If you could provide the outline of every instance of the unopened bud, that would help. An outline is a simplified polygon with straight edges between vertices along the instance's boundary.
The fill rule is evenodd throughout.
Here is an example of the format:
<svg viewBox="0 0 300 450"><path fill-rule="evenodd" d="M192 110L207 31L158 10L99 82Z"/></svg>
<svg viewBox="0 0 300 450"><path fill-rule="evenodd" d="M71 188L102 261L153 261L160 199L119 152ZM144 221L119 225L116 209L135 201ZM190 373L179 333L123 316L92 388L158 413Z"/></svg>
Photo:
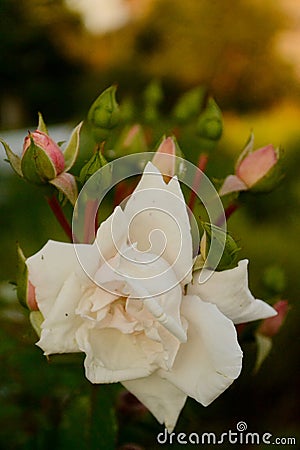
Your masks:
<svg viewBox="0 0 300 450"><path fill-rule="evenodd" d="M280 300L272 306L277 311L277 315L273 317L268 318L263 321L257 331L260 334L267 337L272 337L278 333L285 319L288 312L289 306L287 300Z"/></svg>
<svg viewBox="0 0 300 450"><path fill-rule="evenodd" d="M251 192L268 192L275 188L282 179L283 175L282 161L283 153L280 148L274 148L273 145L268 145L254 151L253 148L254 138L252 134L247 145L241 154L236 164L235 171L235 175L229 175L225 180L220 190L220 196L234 192L245 191L247 190Z"/></svg>
<svg viewBox="0 0 300 450"><path fill-rule="evenodd" d="M175 174L176 145L173 137L169 137L163 139L158 148L152 160L152 162L160 171L163 176L165 181L168 182Z"/></svg>
<svg viewBox="0 0 300 450"><path fill-rule="evenodd" d="M59 147L46 133L36 130L35 132L29 133L24 140L23 151L21 159L21 168L23 176L27 181L37 184L43 184L54 178L64 171L65 165L64 155Z"/></svg>
<svg viewBox="0 0 300 450"><path fill-rule="evenodd" d="M93 137L95 142L99 143L105 140L109 134L110 130L114 128L119 122L120 114L119 106L116 100L116 86L111 86L103 92L100 95L93 103L89 110L87 119L90 126Z"/></svg>
<svg viewBox="0 0 300 450"><path fill-rule="evenodd" d="M136 153L147 152L148 150L145 135L142 128L140 124L134 124L134 125L126 127L121 134L120 137L115 145L114 149L108 152L108 155L112 155L114 157L119 157L130 154Z"/></svg>
<svg viewBox="0 0 300 450"><path fill-rule="evenodd" d="M180 123L185 123L189 121L199 115L199 112L203 109L203 105L205 96L205 90L203 86L199 86L194 88L183 94L176 104L174 109L173 114L176 120Z"/></svg>
<svg viewBox="0 0 300 450"><path fill-rule="evenodd" d="M282 156L282 152L279 148L275 149L272 144L249 153L238 163L236 169L236 175L243 181L250 191L255 192L268 192L274 188L283 177L282 168L280 163Z"/></svg>
<svg viewBox="0 0 300 450"><path fill-rule="evenodd" d="M200 115L196 125L197 135L201 138L202 142L202 146L208 150L213 149L220 138L221 138L223 129L222 118L222 114L220 109L217 104L213 98L209 98L205 108Z"/></svg>

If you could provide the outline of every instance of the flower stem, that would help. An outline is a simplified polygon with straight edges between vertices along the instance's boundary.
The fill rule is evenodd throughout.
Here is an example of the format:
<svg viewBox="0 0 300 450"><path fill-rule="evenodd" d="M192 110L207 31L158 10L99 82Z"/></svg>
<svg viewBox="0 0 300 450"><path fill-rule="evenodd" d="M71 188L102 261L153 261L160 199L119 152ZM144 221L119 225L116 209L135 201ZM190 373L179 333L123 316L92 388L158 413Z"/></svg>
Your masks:
<svg viewBox="0 0 300 450"><path fill-rule="evenodd" d="M60 204L57 199L55 195L50 196L52 197L46 197L47 202L49 205L56 218L63 229L70 240L71 242L72 240L72 229L62 209Z"/></svg>
<svg viewBox="0 0 300 450"><path fill-rule="evenodd" d="M225 210L225 219L228 220L235 211L240 208L241 205L239 203L235 202L231 203L230 203ZM224 219L224 215L222 215L218 220L216 224L218 227L222 226L225 220Z"/></svg>
<svg viewBox="0 0 300 450"><path fill-rule="evenodd" d="M233 213L238 209L239 209L240 205L240 204L234 202L234 203L229 204L225 210L225 216L227 220L228 220Z"/></svg>
<svg viewBox="0 0 300 450"><path fill-rule="evenodd" d="M84 227L84 243L92 243L95 237L96 231L97 233L98 221L98 216L97 212L98 208L98 201L96 200L88 200L86 206L85 210Z"/></svg>
<svg viewBox="0 0 300 450"><path fill-rule="evenodd" d="M205 170L208 162L208 156L206 153L202 153L199 158L197 166L200 171L197 171L193 182L193 185L190 197L188 204L189 210L193 211L195 204L197 196L197 192L199 188L201 182L202 174Z"/></svg>

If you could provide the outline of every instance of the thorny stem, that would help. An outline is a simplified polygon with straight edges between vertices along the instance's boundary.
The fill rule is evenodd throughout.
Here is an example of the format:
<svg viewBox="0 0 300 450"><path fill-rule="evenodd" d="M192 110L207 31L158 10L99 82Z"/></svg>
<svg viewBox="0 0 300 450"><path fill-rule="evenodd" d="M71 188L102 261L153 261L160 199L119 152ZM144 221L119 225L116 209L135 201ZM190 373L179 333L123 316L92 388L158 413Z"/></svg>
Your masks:
<svg viewBox="0 0 300 450"><path fill-rule="evenodd" d="M205 170L208 162L208 156L206 153L202 153L199 158L197 166L200 170L201 172L197 171L194 179L191 193L190 198L188 204L189 209L192 211L194 209L197 196L197 192L199 188L201 182L202 174Z"/></svg>
<svg viewBox="0 0 300 450"><path fill-rule="evenodd" d="M60 204L55 195L50 196L52 197L46 197L47 202L49 205L56 218L63 229L70 240L71 242L72 240L72 229L62 209Z"/></svg>

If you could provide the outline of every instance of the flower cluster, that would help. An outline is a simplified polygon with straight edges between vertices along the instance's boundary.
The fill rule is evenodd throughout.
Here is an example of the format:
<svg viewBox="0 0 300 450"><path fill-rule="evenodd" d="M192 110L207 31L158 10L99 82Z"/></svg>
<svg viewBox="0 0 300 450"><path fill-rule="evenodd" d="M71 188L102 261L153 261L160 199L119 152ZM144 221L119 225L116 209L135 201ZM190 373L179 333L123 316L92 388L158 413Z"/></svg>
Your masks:
<svg viewBox="0 0 300 450"><path fill-rule="evenodd" d="M94 216L98 185L94 189L94 196L87 211L89 237L93 235L95 222L97 230L93 241L78 243L74 234L74 242L68 243L49 240L41 250L26 259L19 248L18 298L31 310L30 318L39 336L37 344L46 355L81 352L85 354L85 375L93 383L121 383L144 404L169 431L173 430L187 397L192 397L204 406L208 405L230 386L239 375L242 367L242 354L235 325L260 319L268 319L261 325L260 334L277 333L287 309L280 306L278 320L270 319L278 313L269 304L254 297L248 287L248 260L237 261L237 247L232 238L216 225L203 224L204 231L200 245L194 241L195 232L191 218L195 197L187 207L178 175L184 160L178 157L179 147L174 137L163 138L151 161L146 156L140 181L124 202L120 200L110 216L98 226ZM90 110L83 128L90 135L96 151L82 167L77 177L69 173L78 157L80 125L76 127L64 151L50 138L41 116L38 129L25 138L22 156L18 156L2 141L10 163L17 174L31 183L55 187L65 195L74 206L77 198L77 181L83 185L108 163L103 155L104 141L118 122L120 115L113 87L101 94ZM279 155L271 145L254 152L252 139L237 164L236 174L226 179L219 193L223 195L244 190L263 190L266 183L273 184L273 174L278 166ZM222 131L221 111L213 100L209 99L201 114L195 118L196 128L200 141L208 148L214 149ZM146 143L139 124L127 130L110 155L122 156L122 152L145 151ZM207 263L214 240L224 254L213 267ZM175 109L182 121L194 116L194 109L186 111L185 100ZM205 175L201 171L194 183L194 190L201 191L201 177ZM198 105L200 99L198 91L193 93ZM129 190L122 183L123 194ZM203 170L207 154L201 164ZM67 229L70 238L72 233Z"/></svg>

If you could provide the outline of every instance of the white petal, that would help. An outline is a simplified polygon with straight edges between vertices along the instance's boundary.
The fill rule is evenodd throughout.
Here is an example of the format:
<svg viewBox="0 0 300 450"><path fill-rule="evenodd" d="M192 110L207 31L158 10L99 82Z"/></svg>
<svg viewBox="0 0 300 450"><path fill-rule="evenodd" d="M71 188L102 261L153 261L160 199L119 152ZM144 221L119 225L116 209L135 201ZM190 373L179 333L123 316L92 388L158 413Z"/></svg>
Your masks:
<svg viewBox="0 0 300 450"><path fill-rule="evenodd" d="M145 169L142 177L137 187L129 199L124 210L130 224L129 229L129 235L132 243L137 242L138 249L142 251L149 251L157 255L160 254L173 268L179 281L185 284L191 280L191 269L193 264L192 255L192 242L190 225L185 202L178 180L174 178L166 185L160 172L152 163L148 163Z"/></svg>
<svg viewBox="0 0 300 450"><path fill-rule="evenodd" d="M194 272L194 280L188 287L187 293L198 295L204 301L215 304L219 309L223 313L235 323L241 323L271 317L276 315L276 311L269 305L261 300L256 300L251 293L248 286L248 277L247 270L248 260L243 260L239 262L238 266L232 269L219 272L215 272L208 278L206 282L198 284L199 272Z"/></svg>
<svg viewBox="0 0 300 450"><path fill-rule="evenodd" d="M92 328L88 325L84 324L77 332L76 336L80 349L87 354L85 362L86 377L93 383L107 383L123 381L147 376L159 366L156 361L162 350L160 344L155 342L151 341L143 335L124 334L115 329L102 329Z"/></svg>
<svg viewBox="0 0 300 450"><path fill-rule="evenodd" d="M156 372L147 377L121 383L146 406L158 421L160 424L164 423L168 431L171 432L175 426L180 413L185 403L187 397L186 394L167 381L159 377Z"/></svg>
<svg viewBox="0 0 300 450"><path fill-rule="evenodd" d="M36 289L36 294L38 305L44 317L47 318L66 279L74 272L81 279L83 284L91 283L77 257L74 244L53 241L49 240L46 244L40 251L26 260L26 262L29 272L29 279ZM84 263L85 268L90 272L95 271L99 263L98 254L94 246L82 244L77 244L76 248L80 250L80 254Z"/></svg>
<svg viewBox="0 0 300 450"><path fill-rule="evenodd" d="M116 207L112 214L106 221L102 222L97 232L96 243L102 260L106 261L112 258L117 254L119 250L126 241L128 234L128 224L126 216L120 207Z"/></svg>
<svg viewBox="0 0 300 450"><path fill-rule="evenodd" d="M181 341L186 341L186 335L181 323L180 316L180 306L182 297L181 288L173 270L167 262L162 258L149 253L143 253L132 247L128 247L122 250L123 256L118 255L118 260L116 265L116 259L109 261L97 271L95 279L105 288L118 293L121 296L139 299L145 306L155 319L160 323Z"/></svg>
<svg viewBox="0 0 300 450"><path fill-rule="evenodd" d="M75 312L77 306L81 296L82 292L79 278L73 273L65 281L57 297L45 319L41 327L42 328L41 337L37 345L42 348L45 354L80 352L75 336L77 330L83 321Z"/></svg>
<svg viewBox="0 0 300 450"><path fill-rule="evenodd" d="M168 380L184 392L206 406L221 394L240 374L242 363L242 352L237 341L236 332L233 323L222 314L215 305L210 304L203 302L196 296L185 296L182 305L182 313L188 322L188 338L187 343L181 345L175 360L172 370L168 371L159 370L159 374Z"/></svg>

